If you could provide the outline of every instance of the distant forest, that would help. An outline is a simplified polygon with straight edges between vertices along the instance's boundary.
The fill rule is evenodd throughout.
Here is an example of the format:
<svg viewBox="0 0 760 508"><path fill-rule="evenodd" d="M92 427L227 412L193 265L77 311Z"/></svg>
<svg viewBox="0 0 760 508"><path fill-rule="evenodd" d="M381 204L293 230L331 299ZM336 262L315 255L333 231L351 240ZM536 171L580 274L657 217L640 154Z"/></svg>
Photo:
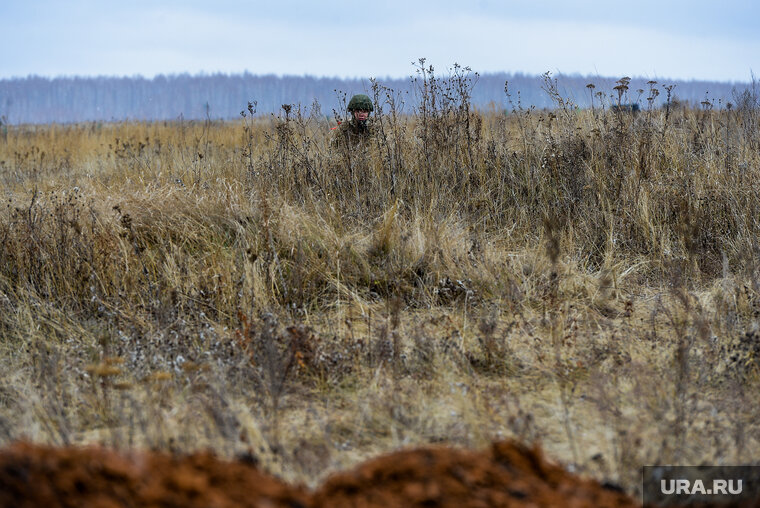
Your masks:
<svg viewBox="0 0 760 508"><path fill-rule="evenodd" d="M340 112L344 97L357 93L373 94L370 79L348 79L302 76L257 75L246 73L235 75L222 74L206 75L160 75L151 79L139 77L63 77L55 78L31 77L0 80L0 119L7 124L64 123L98 121L204 119L232 119L240 116L250 102L256 102L256 115L278 113L284 104L300 105L313 113L315 104L319 105L318 113L332 118L334 111ZM482 109L510 110L520 107L552 108L556 102L547 91L545 76L500 73L479 75L470 72L472 105ZM665 86L672 86L672 99L697 105L707 100L713 108L723 108L749 86L745 83L659 80L654 86L660 93L653 105L660 106L667 97ZM560 96L581 108L589 107L593 96L595 106L611 103L617 78L570 75L557 75L550 78L556 82ZM378 83L393 90L407 112L414 112L420 80L415 82L412 77L404 79L378 79ZM647 79L633 78L624 101L646 107L650 86ZM448 80L451 74L436 73L439 80ZM509 97L505 92L505 81L508 85Z"/></svg>

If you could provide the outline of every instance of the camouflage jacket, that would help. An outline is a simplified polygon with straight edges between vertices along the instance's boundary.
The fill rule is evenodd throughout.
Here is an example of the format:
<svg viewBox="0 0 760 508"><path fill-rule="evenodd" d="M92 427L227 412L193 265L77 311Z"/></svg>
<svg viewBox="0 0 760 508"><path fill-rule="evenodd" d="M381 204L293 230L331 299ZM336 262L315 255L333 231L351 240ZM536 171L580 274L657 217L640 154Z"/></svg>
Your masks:
<svg viewBox="0 0 760 508"><path fill-rule="evenodd" d="M332 129L332 146L336 148L341 147L347 147L352 148L360 144L369 140L375 133L375 128L371 119L366 120L364 128L352 118L349 120L343 121L336 127Z"/></svg>

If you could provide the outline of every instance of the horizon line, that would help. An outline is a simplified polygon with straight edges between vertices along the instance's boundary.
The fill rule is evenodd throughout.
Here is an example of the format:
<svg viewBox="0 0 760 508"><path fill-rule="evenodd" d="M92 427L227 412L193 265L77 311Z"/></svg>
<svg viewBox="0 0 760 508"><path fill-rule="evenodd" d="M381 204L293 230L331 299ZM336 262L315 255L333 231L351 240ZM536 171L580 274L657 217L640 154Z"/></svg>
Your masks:
<svg viewBox="0 0 760 508"><path fill-rule="evenodd" d="M258 77L262 78L336 80L340 81L385 80L397 81L409 79L415 79L416 75L411 74L406 76L353 76L319 75L309 73L295 74L286 73L282 74L270 72L266 73L255 73L247 70L232 72L215 71L179 72L159 73L149 76L141 74L124 75L111 75L105 74L93 75L65 74L53 76L49 75L31 74L23 76L0 77L0 82L21 81L39 79L51 81L62 80L95 80L100 79L113 80L126 79L152 81L159 79L172 79L188 77L193 78L218 77ZM479 72L471 69L471 74L481 78L505 75L541 78L547 73L554 78L562 77L613 80L618 80L622 78L608 75L592 74L585 74L578 72L549 71L539 74L521 71L497 71ZM648 80L678 82L715 83L734 85L751 85L755 80L754 72L750 72L751 79L744 81L739 80L721 79L655 77L630 74L632 80ZM436 74L437 77L448 76L450 72Z"/></svg>

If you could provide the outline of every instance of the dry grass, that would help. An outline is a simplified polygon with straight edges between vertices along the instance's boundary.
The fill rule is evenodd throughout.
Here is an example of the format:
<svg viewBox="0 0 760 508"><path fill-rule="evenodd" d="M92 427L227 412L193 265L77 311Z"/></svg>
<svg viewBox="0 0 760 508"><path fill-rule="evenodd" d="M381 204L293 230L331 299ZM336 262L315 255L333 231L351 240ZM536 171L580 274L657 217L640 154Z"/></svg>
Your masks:
<svg viewBox="0 0 760 508"><path fill-rule="evenodd" d="M549 455L578 470L636 491L641 464L749 463L758 457L760 409L755 401L760 363L758 261L760 166L757 99L732 109L646 108L637 115L611 110L600 95L593 110L579 111L557 94L554 111L519 109L511 115L473 111L467 99L473 81L465 68L442 80L421 66L415 115L401 115L396 93L375 85L377 137L357 151L329 150L329 126L316 105L309 110L294 107L275 118L245 117L234 123L170 123L17 127L0 144L0 177L6 205L0 213L0 437L5 442L21 436L54 443L104 442L118 447L143 446L185 451L211 447L226 455L252 450L270 471L309 483L378 452L413 444L445 442L478 447L498 436L541 441Z"/></svg>

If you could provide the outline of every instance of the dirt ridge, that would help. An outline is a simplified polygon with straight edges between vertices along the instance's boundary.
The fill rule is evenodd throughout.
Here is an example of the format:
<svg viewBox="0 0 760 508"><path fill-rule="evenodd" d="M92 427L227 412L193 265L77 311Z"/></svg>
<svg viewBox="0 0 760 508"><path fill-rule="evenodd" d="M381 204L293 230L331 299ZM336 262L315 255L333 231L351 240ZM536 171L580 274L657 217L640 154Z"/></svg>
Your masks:
<svg viewBox="0 0 760 508"><path fill-rule="evenodd" d="M179 456L156 452L119 452L99 447L55 447L22 442L14 443L0 451L0 506L5 507L151 507L274 507L304 508L449 506L457 508L515 506L626 507L639 505L624 493L570 473L546 459L537 447L529 448L516 442L502 441L481 452L438 446L398 451L369 460L351 470L334 474L312 493L300 485L291 485L258 469L252 456L232 461L220 460L211 451Z"/></svg>

